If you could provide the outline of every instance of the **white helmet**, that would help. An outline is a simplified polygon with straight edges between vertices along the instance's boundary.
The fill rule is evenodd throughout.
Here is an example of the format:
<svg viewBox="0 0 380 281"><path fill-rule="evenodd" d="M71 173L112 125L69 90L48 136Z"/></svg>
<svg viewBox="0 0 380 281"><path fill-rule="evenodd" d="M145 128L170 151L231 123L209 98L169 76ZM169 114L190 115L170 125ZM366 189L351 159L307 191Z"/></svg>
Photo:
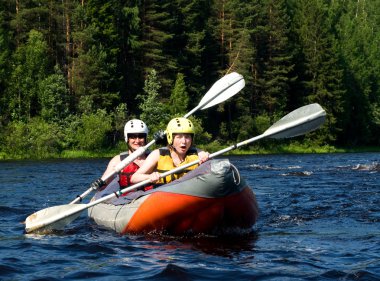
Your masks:
<svg viewBox="0 0 380 281"><path fill-rule="evenodd" d="M131 119L133 120L129 120L125 125L124 130L125 141L128 142L128 134L134 134L143 133L146 135L145 138L147 137L149 131L148 128L144 122L140 120L136 119Z"/></svg>

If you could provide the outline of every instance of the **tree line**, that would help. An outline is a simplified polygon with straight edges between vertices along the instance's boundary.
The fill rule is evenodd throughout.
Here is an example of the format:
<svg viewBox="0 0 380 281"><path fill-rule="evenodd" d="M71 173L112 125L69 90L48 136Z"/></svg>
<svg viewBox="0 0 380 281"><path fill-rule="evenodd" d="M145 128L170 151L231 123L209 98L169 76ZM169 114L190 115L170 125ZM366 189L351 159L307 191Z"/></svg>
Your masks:
<svg viewBox="0 0 380 281"><path fill-rule="evenodd" d="M0 0L0 152L4 156L47 157L68 149L97 150L121 145L123 124L130 118L137 117L145 121L152 131L164 128L171 117L183 115L196 106L212 84L225 74L235 71L245 76L246 86L240 93L221 105L197 113L192 119L198 128L197 143L222 143L240 141L261 133L277 120L292 110L303 105L316 102L322 105L327 113L327 121L321 129L301 139L315 145L354 146L379 145L380 125L380 13L380 2L375 0L164 0L160 1L112 0Z"/></svg>

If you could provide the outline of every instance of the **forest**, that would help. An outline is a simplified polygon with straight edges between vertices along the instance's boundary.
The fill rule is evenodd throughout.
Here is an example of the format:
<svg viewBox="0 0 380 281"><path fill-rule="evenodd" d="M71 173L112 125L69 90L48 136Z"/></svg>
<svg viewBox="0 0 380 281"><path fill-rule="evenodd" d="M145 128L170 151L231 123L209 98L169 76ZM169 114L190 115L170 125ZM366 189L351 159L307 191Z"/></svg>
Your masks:
<svg viewBox="0 0 380 281"><path fill-rule="evenodd" d="M0 159L17 158L44 158L62 155L66 151L101 151L107 149L125 150L123 139L123 126L131 117L146 121L151 133L164 128L171 117L182 116L196 106L213 83L228 73L237 72L244 76L246 86L242 91L224 103L196 113L191 117L197 128L196 143L222 145L245 140L261 133L287 113L308 103L318 103L327 111L327 120L319 130L293 141L313 146L356 147L380 146L380 0L143 0L0 0Z"/></svg>

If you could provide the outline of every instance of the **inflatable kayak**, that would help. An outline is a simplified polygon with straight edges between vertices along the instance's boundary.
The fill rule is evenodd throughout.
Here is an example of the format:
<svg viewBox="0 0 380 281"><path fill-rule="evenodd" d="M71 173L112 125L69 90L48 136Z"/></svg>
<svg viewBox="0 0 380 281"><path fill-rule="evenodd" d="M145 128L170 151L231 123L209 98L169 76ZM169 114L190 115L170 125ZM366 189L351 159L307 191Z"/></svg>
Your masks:
<svg viewBox="0 0 380 281"><path fill-rule="evenodd" d="M116 231L117 233L124 234L161 233L179 235L199 233L214 234L224 233L233 231L250 230L258 218L258 207L255 196L252 190L241 177L238 170L226 159L207 161L178 180L147 191L139 191L131 192L126 195L96 205L88 209L88 216L96 222L99 226ZM102 191L96 193L92 200L96 200L118 190L119 186L116 179Z"/></svg>

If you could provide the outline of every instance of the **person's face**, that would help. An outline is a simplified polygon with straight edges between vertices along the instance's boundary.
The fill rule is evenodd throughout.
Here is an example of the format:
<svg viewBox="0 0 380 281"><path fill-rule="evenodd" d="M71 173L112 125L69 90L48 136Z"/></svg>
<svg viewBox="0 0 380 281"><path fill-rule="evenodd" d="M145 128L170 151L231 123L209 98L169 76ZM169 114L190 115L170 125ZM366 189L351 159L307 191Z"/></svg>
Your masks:
<svg viewBox="0 0 380 281"><path fill-rule="evenodd" d="M133 150L135 150L145 145L145 140L146 134L142 133L137 133L139 134L128 134L128 141L129 147Z"/></svg>
<svg viewBox="0 0 380 281"><path fill-rule="evenodd" d="M192 142L192 135L190 134L185 133L182 133L178 134L173 134L173 146L176 150L177 152L185 154L191 146Z"/></svg>

